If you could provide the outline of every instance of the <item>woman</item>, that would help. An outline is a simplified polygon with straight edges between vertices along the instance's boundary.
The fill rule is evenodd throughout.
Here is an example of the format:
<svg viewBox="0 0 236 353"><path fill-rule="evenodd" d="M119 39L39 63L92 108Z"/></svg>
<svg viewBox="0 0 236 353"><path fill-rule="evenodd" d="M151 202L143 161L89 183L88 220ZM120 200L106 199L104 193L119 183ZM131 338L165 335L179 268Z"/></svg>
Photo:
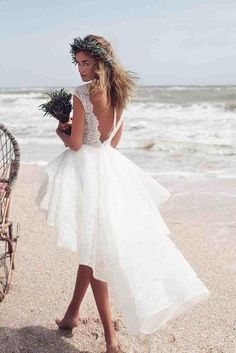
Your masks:
<svg viewBox="0 0 236 353"><path fill-rule="evenodd" d="M43 180L37 199L41 209L46 211L48 224L57 227L57 245L69 248L78 254L79 264L74 292L64 317L55 321L60 328L72 329L78 326L80 317L80 305L90 283L102 322L108 353L119 352L121 348L112 321L112 316L109 304L108 284L121 312L129 334L151 334L164 325L168 320L185 311L191 306L208 298L210 293L180 251L168 236L169 231L158 210L159 206L170 197L170 193L155 180L116 149L121 137L123 126L123 110L127 105L135 84L135 76L123 69L114 56L111 44L101 36L89 35L84 38L75 38L71 48L73 62L77 64L82 80L86 83L73 90L73 118L71 124L71 136L65 133L66 124L59 124L56 132L68 148L42 169Z"/></svg>

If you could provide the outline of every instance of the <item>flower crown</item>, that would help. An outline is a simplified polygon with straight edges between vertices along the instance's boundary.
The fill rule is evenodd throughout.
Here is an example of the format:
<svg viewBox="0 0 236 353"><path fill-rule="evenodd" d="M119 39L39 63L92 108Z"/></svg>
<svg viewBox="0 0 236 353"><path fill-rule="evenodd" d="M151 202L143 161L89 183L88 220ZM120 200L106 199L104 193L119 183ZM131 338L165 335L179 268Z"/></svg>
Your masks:
<svg viewBox="0 0 236 353"><path fill-rule="evenodd" d="M87 51L93 57L101 60L109 66L112 66L112 59L108 54L101 44L94 39L82 39L81 37L73 38L73 42L74 43L70 44L71 48L70 52L72 56L72 63L77 64L76 57L76 53L80 51Z"/></svg>

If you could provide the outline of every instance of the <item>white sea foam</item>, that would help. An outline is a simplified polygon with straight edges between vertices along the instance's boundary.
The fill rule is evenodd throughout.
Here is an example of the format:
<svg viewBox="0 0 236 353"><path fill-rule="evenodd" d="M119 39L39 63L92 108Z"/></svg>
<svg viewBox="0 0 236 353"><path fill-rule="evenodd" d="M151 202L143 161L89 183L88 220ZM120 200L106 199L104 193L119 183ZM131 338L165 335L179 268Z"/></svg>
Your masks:
<svg viewBox="0 0 236 353"><path fill-rule="evenodd" d="M207 174L207 171L216 170L221 170L222 174L235 174L236 165L235 158L236 150L235 135L236 127L235 112L226 107L236 103L231 100L235 93L236 87L184 86L153 87L140 87L124 114L125 126L119 145L120 149L129 155L142 166L154 165L157 172L169 172L173 174L176 169L183 173ZM34 163L38 161L50 160L59 149L58 145L63 143L55 133L57 121L51 117L43 116L43 112L39 109L39 105L46 101L45 93L56 88L39 88L30 89L26 88L14 89L0 89L0 121L6 125L16 137L23 151L22 159Z"/></svg>
<svg viewBox="0 0 236 353"><path fill-rule="evenodd" d="M21 164L26 165L34 165L43 166L48 164L48 163L47 161L43 161L37 160L39 161L32 161L30 162L22 161Z"/></svg>

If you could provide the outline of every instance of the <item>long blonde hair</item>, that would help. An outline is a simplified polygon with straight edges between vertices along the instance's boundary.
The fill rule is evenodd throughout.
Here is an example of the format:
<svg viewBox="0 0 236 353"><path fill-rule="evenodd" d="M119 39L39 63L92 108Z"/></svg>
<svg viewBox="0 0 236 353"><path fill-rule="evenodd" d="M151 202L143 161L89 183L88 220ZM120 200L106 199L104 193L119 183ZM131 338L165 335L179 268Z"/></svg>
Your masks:
<svg viewBox="0 0 236 353"><path fill-rule="evenodd" d="M131 71L125 70L118 62L114 55L112 46L104 37L90 34L83 39L86 40L94 40L101 44L104 49L112 60L112 64L108 66L103 61L98 59L94 71L94 78L90 84L90 92L95 93L100 92L106 89L108 104L117 107L118 109L126 107L133 93L136 86L135 82L138 78L137 74Z"/></svg>

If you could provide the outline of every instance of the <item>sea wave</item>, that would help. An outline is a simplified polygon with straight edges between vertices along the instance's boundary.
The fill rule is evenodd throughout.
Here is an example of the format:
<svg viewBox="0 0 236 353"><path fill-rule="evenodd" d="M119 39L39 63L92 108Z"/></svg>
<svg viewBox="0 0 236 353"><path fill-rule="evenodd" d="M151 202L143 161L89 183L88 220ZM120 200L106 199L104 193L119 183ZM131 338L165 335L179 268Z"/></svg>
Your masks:
<svg viewBox="0 0 236 353"><path fill-rule="evenodd" d="M222 174L230 164L232 172L236 166L235 157L236 151L235 140L236 124L235 115L236 105L234 101L236 86L189 86L176 85L172 86L139 86L137 92L124 112L124 127L119 146L120 151L127 151L144 165L155 162L155 168L159 170L167 168L171 171L183 169L184 171L197 172L198 168L222 168ZM17 139L23 152L21 157L28 162L47 161L64 146L56 134L57 121L51 117L44 115L38 106L46 100L45 93L58 88L52 87L29 88L23 87L14 89L4 88L0 89L0 121L10 129ZM206 161L203 167L201 161ZM159 158L162 164L159 166Z"/></svg>

